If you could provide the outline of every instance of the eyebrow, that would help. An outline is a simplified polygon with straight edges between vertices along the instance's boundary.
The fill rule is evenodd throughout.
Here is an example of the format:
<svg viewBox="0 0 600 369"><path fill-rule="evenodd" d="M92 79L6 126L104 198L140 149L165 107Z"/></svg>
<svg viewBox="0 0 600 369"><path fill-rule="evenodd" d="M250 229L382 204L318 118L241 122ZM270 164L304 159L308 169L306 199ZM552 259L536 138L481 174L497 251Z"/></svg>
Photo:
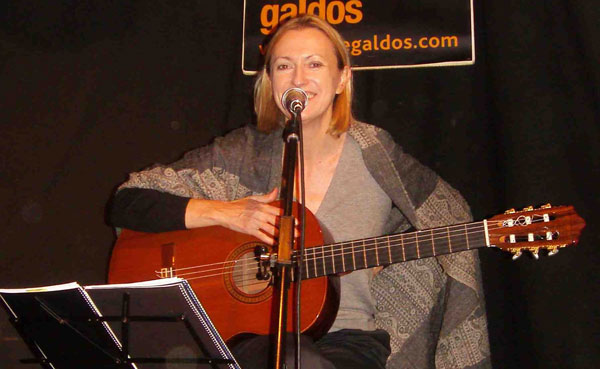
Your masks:
<svg viewBox="0 0 600 369"><path fill-rule="evenodd" d="M273 61L278 61L279 59L283 59L291 61L294 59L288 56L280 56L274 58ZM302 58L305 60L307 60L313 57L325 58L319 54L312 54Z"/></svg>

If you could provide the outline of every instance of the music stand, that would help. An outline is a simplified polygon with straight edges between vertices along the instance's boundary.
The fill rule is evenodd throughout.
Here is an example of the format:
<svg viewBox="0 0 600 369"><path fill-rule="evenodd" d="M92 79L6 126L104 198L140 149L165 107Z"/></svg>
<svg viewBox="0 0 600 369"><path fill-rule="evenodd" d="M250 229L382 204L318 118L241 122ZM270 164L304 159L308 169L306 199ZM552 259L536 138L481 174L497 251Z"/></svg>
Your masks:
<svg viewBox="0 0 600 369"><path fill-rule="evenodd" d="M238 365L214 327L187 282L180 279L175 278L163 280L117 285L105 285L82 287L75 283L32 289L0 290L0 297L12 323L36 358L23 360L22 363L39 363L44 368L64 369L74 368L157 369L178 364L184 368L239 369Z"/></svg>

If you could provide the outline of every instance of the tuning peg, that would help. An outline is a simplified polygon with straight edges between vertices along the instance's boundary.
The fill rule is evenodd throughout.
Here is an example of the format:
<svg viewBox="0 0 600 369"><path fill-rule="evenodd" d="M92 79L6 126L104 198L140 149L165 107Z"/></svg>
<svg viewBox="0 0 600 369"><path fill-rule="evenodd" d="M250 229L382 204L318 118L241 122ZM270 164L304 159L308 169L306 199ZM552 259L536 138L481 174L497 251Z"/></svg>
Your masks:
<svg viewBox="0 0 600 369"><path fill-rule="evenodd" d="M538 255L539 250L537 248L535 249L530 250L530 251L532 255L535 259L535 260L539 260L539 253Z"/></svg>
<svg viewBox="0 0 600 369"><path fill-rule="evenodd" d="M550 203L548 203L546 204L541 206L541 209L548 209L552 207Z"/></svg>
<svg viewBox="0 0 600 369"><path fill-rule="evenodd" d="M523 253L519 250L514 250L513 253L512 259L513 261L518 259L522 254Z"/></svg>
<svg viewBox="0 0 600 369"><path fill-rule="evenodd" d="M548 256L552 256L557 254L559 251L559 249L557 248L552 248L554 249L550 249L548 253Z"/></svg>
<svg viewBox="0 0 600 369"><path fill-rule="evenodd" d="M514 208L512 208L507 210L506 209L505 214L512 214L516 212Z"/></svg>
<svg viewBox="0 0 600 369"><path fill-rule="evenodd" d="M525 211L533 211L534 209L534 207L533 206L530 206L526 207L522 210Z"/></svg>

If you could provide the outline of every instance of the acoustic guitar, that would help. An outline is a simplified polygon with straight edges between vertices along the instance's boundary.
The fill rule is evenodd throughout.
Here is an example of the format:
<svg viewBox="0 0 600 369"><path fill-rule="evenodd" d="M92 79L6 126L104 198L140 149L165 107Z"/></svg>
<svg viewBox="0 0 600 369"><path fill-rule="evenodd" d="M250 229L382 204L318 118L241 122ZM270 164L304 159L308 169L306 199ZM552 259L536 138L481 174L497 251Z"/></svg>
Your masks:
<svg viewBox="0 0 600 369"><path fill-rule="evenodd" d="M495 247L512 253L515 259L527 250L537 259L540 250L548 250L549 256L557 253L560 248L576 244L586 223L574 210L572 206L545 206L536 209L530 207L520 211L511 210L483 221L405 233L323 245L321 232L314 216L307 209L306 226L306 247L300 271L302 280L301 299L301 328L303 332L317 336L327 331L334 320L338 305L338 296L327 276L351 271L486 247ZM115 244L109 267L108 283L125 283L162 278L179 277L187 280L223 338L228 341L244 333L267 334L271 333L272 317L277 308L272 306L273 288L269 263L273 256L273 250L253 237L215 226L189 230L159 233L146 233L123 230ZM291 327L292 311L290 306L288 313L288 326ZM292 259L299 260L299 251L293 251ZM288 300L293 301L293 285Z"/></svg>

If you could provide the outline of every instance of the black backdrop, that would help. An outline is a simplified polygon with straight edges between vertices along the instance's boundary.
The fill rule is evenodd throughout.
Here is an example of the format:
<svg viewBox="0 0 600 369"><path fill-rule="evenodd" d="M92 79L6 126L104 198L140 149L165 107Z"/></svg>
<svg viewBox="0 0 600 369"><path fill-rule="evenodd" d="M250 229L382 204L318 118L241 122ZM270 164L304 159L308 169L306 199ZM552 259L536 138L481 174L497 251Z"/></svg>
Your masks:
<svg viewBox="0 0 600 369"><path fill-rule="evenodd" d="M116 185L125 179L127 173L152 163L172 161L186 151L251 120L251 78L240 74L242 1L79 1L18 1L0 6L0 199L0 287L21 287L77 281L83 284L104 283L114 233L104 222L105 206ZM600 84L599 6L588 0L506 1L476 2L477 60L475 66L464 67L355 72L357 118L387 128L406 150L437 171L467 198L477 220L511 208L545 203L574 205L588 223L579 245L538 261L526 256L513 263L509 255L491 250L481 251L493 362L497 368L593 368L600 359L598 304L598 217L593 210L598 207ZM18 359L29 355L2 312L0 316L0 358L5 368L19 368Z"/></svg>

